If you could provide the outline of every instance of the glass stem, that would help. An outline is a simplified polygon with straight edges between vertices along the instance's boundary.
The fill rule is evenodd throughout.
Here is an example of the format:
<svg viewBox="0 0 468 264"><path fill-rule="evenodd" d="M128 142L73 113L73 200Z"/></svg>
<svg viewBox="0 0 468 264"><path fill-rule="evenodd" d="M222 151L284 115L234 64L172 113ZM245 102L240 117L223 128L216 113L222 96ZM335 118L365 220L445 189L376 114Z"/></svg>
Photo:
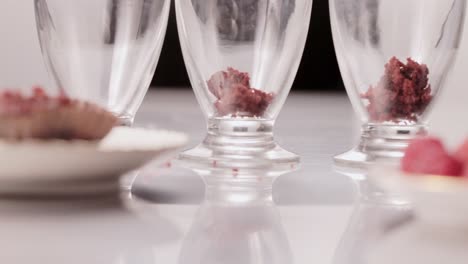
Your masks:
<svg viewBox="0 0 468 264"><path fill-rule="evenodd" d="M210 202L242 205L249 204L273 204L272 191L273 181L269 180L265 180L260 183L258 182L228 181L230 182L215 183L211 181L206 181L205 201Z"/></svg>

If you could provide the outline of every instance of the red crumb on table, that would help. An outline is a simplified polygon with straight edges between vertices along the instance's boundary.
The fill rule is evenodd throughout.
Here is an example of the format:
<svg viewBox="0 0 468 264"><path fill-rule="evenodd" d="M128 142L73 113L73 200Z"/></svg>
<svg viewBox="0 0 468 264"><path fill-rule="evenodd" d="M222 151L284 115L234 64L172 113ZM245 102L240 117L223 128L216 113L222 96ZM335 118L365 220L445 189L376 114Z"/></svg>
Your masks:
<svg viewBox="0 0 468 264"><path fill-rule="evenodd" d="M392 57L389 62L385 65L385 74L377 85L369 88L367 92L361 95L361 98L368 101L367 109L371 120L377 122L392 121L396 121L400 119L414 121L422 114L432 100L431 87L428 80L429 70L425 64L420 64L408 57L406 65L400 61L396 57Z"/></svg>
<svg viewBox="0 0 468 264"><path fill-rule="evenodd" d="M422 175L426 174L431 175L455 176L456 177L463 176L464 164L454 157L449 154L439 139L431 137L424 137L413 140L409 145L401 162L401 168L404 172L413 174Z"/></svg>
<svg viewBox="0 0 468 264"><path fill-rule="evenodd" d="M233 175L234 177L238 177L239 173L239 169L232 169Z"/></svg>
<svg viewBox="0 0 468 264"><path fill-rule="evenodd" d="M217 99L217 100L214 104L218 114L223 116L228 115L254 117L261 117L274 99L274 95L271 93L266 93L260 90L252 88L250 85L250 78L248 73L242 72L232 68L228 68L227 71L221 71L214 74L207 83L209 90Z"/></svg>

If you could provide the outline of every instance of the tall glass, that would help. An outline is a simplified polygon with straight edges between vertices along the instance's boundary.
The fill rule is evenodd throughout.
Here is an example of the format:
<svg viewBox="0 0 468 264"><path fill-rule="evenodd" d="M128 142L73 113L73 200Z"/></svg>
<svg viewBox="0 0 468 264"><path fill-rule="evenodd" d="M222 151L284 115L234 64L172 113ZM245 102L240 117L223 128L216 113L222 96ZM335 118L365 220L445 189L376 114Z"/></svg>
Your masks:
<svg viewBox="0 0 468 264"><path fill-rule="evenodd" d="M35 7L38 33L44 58L47 68L59 87L65 91L69 96L93 102L105 107L120 117L122 124L131 124L153 77L162 46L166 30L171 0L35 0Z"/></svg>
<svg viewBox="0 0 468 264"><path fill-rule="evenodd" d="M306 41L312 6L312 0L176 0L176 8L179 33L186 66L190 77L193 89L207 120L208 134L204 142L196 148L181 154L181 160L211 165L231 167L234 163L245 167L255 166L290 165L299 162L299 157L281 148L273 141L273 126L290 90L297 71Z"/></svg>
<svg viewBox="0 0 468 264"><path fill-rule="evenodd" d="M409 140L428 131L426 124L428 111L440 93L458 51L464 22L466 2L465 0L341 0L329 0L332 30L339 64L349 97L363 125L361 141L356 148L334 158L337 165L362 167L377 160L395 161L401 158Z"/></svg>

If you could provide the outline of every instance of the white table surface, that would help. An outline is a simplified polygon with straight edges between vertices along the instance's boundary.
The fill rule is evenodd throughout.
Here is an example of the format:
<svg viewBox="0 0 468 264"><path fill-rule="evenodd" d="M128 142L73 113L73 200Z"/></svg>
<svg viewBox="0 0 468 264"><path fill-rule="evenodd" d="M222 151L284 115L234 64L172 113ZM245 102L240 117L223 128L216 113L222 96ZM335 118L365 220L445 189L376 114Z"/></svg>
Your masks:
<svg viewBox="0 0 468 264"><path fill-rule="evenodd" d="M412 219L407 206L390 204L358 195L351 179L332 171L332 156L350 148L360 132L346 94L292 93L289 98L277 123L276 136L282 146L302 156L302 169L281 177L275 184L273 190L274 203L254 203L219 204L204 199L204 185L200 177L190 171L173 166L167 167L151 164L139 171L123 177L124 181L136 178L132 193L123 191L120 197L97 199L55 201L23 200L0 200L0 263L35 263L60 264L64 263L129 264L240 264L312 263L323 264L379 264L363 262L363 257L391 231ZM203 140L205 129L203 116L191 91L187 90L156 90L149 93L137 117L136 125L186 131L191 137L191 147ZM435 129L446 137L455 135L448 132L444 112L436 115ZM445 112L459 108L460 104L445 108Z"/></svg>
<svg viewBox="0 0 468 264"><path fill-rule="evenodd" d="M331 170L332 156L351 147L356 130L350 105L344 94L291 94L278 121L276 132L277 139L284 147L301 155L303 159L303 169L280 178L274 186L274 197L277 207L268 205L251 208L243 206L215 208L203 204L204 185L199 177L192 172L175 167L161 168L151 165L141 171L136 178L135 192L144 196L145 200L125 193L121 202L89 201L80 202L74 201L52 202L0 201L0 263L63 263L130 264L161 263L198 264L192 254L204 255L204 259L219 259L219 264L241 263L249 255L259 263L272 255L254 255L264 249L270 249L273 255L278 254L286 256L287 263L331 263L336 249L345 230L351 213L355 193L351 180ZM136 126L151 126L184 131L192 137L191 146L203 139L205 122L191 91L178 91L157 90L149 93L137 117ZM271 243L284 246L278 251Z"/></svg>
<svg viewBox="0 0 468 264"><path fill-rule="evenodd" d="M0 233L2 233L0 263L62 263L113 264L200 263L183 261L181 256L196 245L185 239L190 230L197 230L197 226L191 225L196 221L210 221L206 216L197 214L197 205L172 205L152 204L129 198L124 198L125 205L103 203L89 202L80 203L68 201L60 204L49 202L36 203L20 202L13 204L0 203ZM295 263L330 263L336 247L348 219L349 206L314 206L293 206L277 207L279 214L275 220L281 223L273 226L275 232L285 232L286 239L277 242L289 244ZM260 237L272 227L267 222L251 219L243 224L241 228L253 228L246 232ZM244 233L233 226L220 223L217 228L232 229L241 234L237 237L223 237L225 243L239 243ZM208 240L218 235L214 233L195 232L195 239ZM208 254L215 253L206 248L199 253ZM249 254L248 250L236 250L237 253ZM218 263L234 263L230 259ZM261 240L256 247L263 246Z"/></svg>
<svg viewBox="0 0 468 264"><path fill-rule="evenodd" d="M283 147L300 155L302 159L302 170L280 177L275 184L274 199L280 205L348 205L352 202L354 193L351 181L344 176L334 172L332 168L332 157L351 148L359 132L350 103L345 94L341 93L291 93L277 121L275 132L276 139ZM137 116L136 121L136 126L155 126L161 128L183 131L189 134L191 138L190 146L194 146L201 142L206 132L206 127L203 115L193 94L190 90L172 90L156 89L149 93ZM204 185L199 177L190 171L173 168L169 171L163 170L151 170L143 176L145 183L137 186L144 188L146 186L152 191L157 189L158 201L168 203L198 203L203 199Z"/></svg>

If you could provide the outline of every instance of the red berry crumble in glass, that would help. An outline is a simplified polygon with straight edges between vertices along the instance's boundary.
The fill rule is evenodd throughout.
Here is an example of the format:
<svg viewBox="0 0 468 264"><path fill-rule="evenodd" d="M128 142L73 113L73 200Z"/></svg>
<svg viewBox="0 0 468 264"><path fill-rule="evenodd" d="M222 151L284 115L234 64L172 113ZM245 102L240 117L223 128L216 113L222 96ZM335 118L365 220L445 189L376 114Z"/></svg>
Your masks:
<svg viewBox="0 0 468 264"><path fill-rule="evenodd" d="M385 72L379 83L375 86L369 88L367 92L361 95L361 98L368 102L367 108L371 121L376 122L381 122L390 121L397 122L401 120L412 121L417 121L418 117L422 114L432 100L432 96L431 87L428 79L429 71L426 65L417 63L409 57L406 64L393 57L385 66Z"/></svg>
<svg viewBox="0 0 468 264"><path fill-rule="evenodd" d="M274 99L274 94L265 92L251 87L249 74L232 68L228 68L227 71L221 71L214 74L207 83L209 90L216 98L214 105L218 115L223 116L230 115L244 117L262 117L267 109Z"/></svg>

